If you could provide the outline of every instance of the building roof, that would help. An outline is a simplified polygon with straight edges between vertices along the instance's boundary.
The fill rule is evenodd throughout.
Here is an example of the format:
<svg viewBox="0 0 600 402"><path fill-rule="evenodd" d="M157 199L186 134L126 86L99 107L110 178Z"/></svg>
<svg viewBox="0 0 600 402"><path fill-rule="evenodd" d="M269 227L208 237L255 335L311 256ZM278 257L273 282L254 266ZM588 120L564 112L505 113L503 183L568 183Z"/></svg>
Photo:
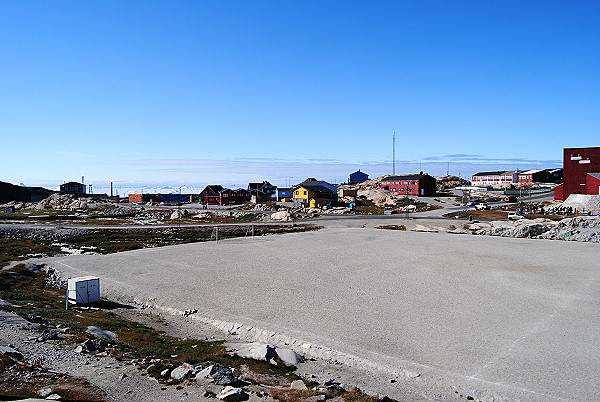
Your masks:
<svg viewBox="0 0 600 402"><path fill-rule="evenodd" d="M408 174L410 175L389 176L383 179L384 181L387 180L417 180L430 175L426 174Z"/></svg>
<svg viewBox="0 0 600 402"><path fill-rule="evenodd" d="M216 194L217 193L218 193L224 189L221 185L207 185L202 191L201 193L207 192Z"/></svg>
<svg viewBox="0 0 600 402"><path fill-rule="evenodd" d="M308 185L303 185L296 188L304 188L311 191L315 191L325 193L336 193L329 188L325 186L317 184L316 185L306 184Z"/></svg>
<svg viewBox="0 0 600 402"><path fill-rule="evenodd" d="M477 176L490 176L507 175L511 175L518 172L519 173L524 173L521 171L490 171L486 172L480 172L473 175L474 177Z"/></svg>
<svg viewBox="0 0 600 402"><path fill-rule="evenodd" d="M535 170L531 170L519 172L521 174L533 174L545 171L545 169L537 169Z"/></svg>
<svg viewBox="0 0 600 402"><path fill-rule="evenodd" d="M306 180L292 187L292 189L295 189L300 187L315 186L322 186L326 187L330 191L334 193L337 191L337 186L334 185L330 183L323 181L316 180L315 178L307 178Z"/></svg>
<svg viewBox="0 0 600 402"><path fill-rule="evenodd" d="M259 182L249 183L248 186L249 189L259 189L266 185L272 185L267 181L262 181L264 182Z"/></svg>

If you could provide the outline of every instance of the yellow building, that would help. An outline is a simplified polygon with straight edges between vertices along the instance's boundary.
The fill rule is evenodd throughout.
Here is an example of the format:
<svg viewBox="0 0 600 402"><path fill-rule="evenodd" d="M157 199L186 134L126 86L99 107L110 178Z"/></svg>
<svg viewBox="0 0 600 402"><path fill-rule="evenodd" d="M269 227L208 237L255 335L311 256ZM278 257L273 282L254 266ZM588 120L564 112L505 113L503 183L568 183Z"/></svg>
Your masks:
<svg viewBox="0 0 600 402"><path fill-rule="evenodd" d="M336 199L336 193L325 186L317 185L314 186L306 185L294 189L292 193L294 204L300 206L309 206L313 207L325 205Z"/></svg>
<svg viewBox="0 0 600 402"><path fill-rule="evenodd" d="M307 200L311 198L314 198L315 194L315 192L308 189L304 187L299 187L293 191L293 198L296 199L305 199Z"/></svg>

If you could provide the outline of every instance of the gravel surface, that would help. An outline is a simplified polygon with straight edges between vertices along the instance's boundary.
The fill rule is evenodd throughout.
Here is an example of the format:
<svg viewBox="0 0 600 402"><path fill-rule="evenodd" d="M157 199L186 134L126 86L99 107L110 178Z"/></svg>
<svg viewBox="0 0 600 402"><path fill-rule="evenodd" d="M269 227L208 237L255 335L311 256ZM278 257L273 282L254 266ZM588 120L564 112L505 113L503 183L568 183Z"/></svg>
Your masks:
<svg viewBox="0 0 600 402"><path fill-rule="evenodd" d="M39 362L45 368L56 372L87 379L91 384L100 388L106 393L105 400L110 401L147 401L151 400L166 401L205 400L202 395L205 391L201 388L190 388L179 390L174 387L166 387L139 371L136 365L128 364L116 360L111 357L96 357L86 354L74 352L75 345L56 341L38 342L32 339L40 336L39 332L29 328L28 322L14 314L0 311L0 345L14 345L15 349L22 353L26 361Z"/></svg>
<svg viewBox="0 0 600 402"><path fill-rule="evenodd" d="M600 297L594 286L600 278L598 245L593 244L523 239L496 238L440 233L420 233L356 228L333 228L315 232L175 246L102 256L76 256L47 259L48 263L69 276L100 275L104 297L154 306L172 314L193 308L199 311L191 318L214 325L241 338L291 346L304 355L319 357L331 367L342 367L337 373L367 391L384 393L401 400L436 399L450 400L468 394L476 399L589 400L600 394L599 321L597 315Z"/></svg>

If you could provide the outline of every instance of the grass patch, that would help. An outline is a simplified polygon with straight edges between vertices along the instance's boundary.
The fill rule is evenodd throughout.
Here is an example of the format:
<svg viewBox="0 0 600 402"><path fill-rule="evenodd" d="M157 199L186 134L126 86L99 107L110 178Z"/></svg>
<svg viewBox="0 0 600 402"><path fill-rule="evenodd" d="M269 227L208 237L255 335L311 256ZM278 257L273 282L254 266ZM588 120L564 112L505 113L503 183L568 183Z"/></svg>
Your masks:
<svg viewBox="0 0 600 402"><path fill-rule="evenodd" d="M469 219L471 218L474 220L506 220L508 215L508 211L492 210L483 210L479 211L475 210L470 210L468 211L462 211L445 214L443 216L447 218Z"/></svg>
<svg viewBox="0 0 600 402"><path fill-rule="evenodd" d="M12 261L18 261L34 257L52 256L61 253L60 247L52 246L49 241L22 239L0 238L0 267L7 265Z"/></svg>
<svg viewBox="0 0 600 402"><path fill-rule="evenodd" d="M121 230L116 229L98 230L92 230L85 233L72 236L68 242L77 248L86 247L96 247L96 252L105 254L147 248L207 241L213 239L213 227L202 227L198 228L181 228ZM278 234L318 230L318 227L312 225L280 226L261 226L254 226L254 234L257 236L269 234ZM219 240L238 237L243 237L251 235L248 227L219 227Z"/></svg>
<svg viewBox="0 0 600 402"><path fill-rule="evenodd" d="M381 225L374 228L379 229L396 230L405 231L407 230L406 226L402 225Z"/></svg>

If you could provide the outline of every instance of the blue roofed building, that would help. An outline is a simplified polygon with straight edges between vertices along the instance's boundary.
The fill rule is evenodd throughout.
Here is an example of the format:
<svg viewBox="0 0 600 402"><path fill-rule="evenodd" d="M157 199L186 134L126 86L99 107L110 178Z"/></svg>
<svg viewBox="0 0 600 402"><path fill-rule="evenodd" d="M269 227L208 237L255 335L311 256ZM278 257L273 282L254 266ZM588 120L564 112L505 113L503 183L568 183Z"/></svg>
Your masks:
<svg viewBox="0 0 600 402"><path fill-rule="evenodd" d="M363 182L369 180L369 175L359 170L358 171L351 173L349 176L348 184L355 184Z"/></svg>

